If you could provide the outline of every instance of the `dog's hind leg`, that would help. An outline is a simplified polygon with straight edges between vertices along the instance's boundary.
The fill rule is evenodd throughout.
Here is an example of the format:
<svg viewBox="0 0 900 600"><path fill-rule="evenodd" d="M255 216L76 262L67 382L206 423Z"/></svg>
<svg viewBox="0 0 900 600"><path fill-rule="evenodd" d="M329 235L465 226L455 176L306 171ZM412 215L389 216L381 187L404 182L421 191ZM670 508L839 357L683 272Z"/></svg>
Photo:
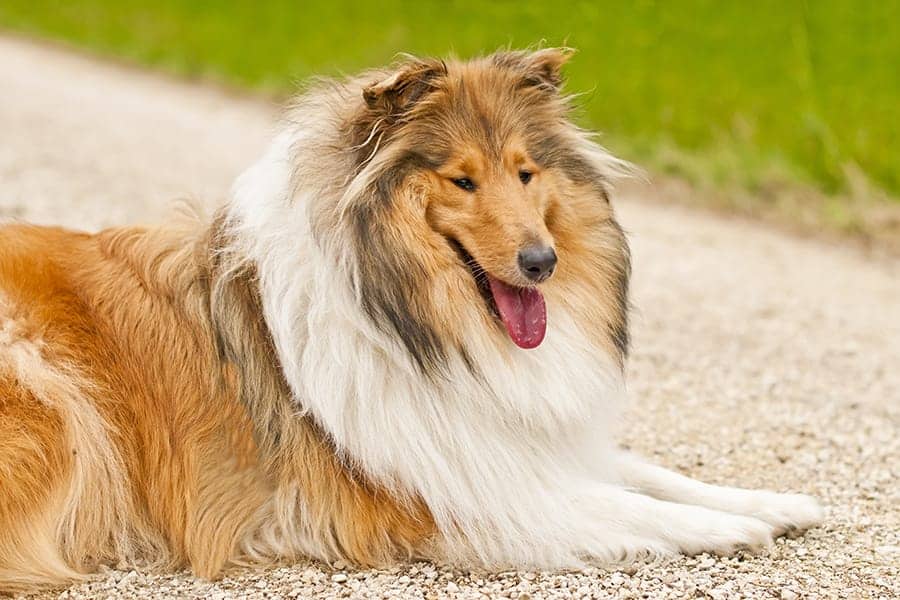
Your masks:
<svg viewBox="0 0 900 600"><path fill-rule="evenodd" d="M618 459L619 475L625 485L636 491L661 500L704 507L723 512L754 517L771 525L777 535L789 530L803 530L820 523L823 518L823 512L816 500L806 495L778 493L764 490L751 490L706 484L649 463L632 454L623 452Z"/></svg>
<svg viewBox="0 0 900 600"><path fill-rule="evenodd" d="M50 585L56 585L84 577L65 563L58 544L57 520L54 509L59 502L60 491L71 475L71 450L67 447L64 423L59 412L40 402L15 379L0 374L0 594L27 590Z"/></svg>

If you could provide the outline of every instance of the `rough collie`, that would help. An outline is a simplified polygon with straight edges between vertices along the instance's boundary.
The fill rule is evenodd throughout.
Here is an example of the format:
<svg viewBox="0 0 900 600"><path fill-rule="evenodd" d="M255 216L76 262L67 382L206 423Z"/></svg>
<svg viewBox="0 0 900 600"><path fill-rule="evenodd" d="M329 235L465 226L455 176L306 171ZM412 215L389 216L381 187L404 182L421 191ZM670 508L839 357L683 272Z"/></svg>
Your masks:
<svg viewBox="0 0 900 600"><path fill-rule="evenodd" d="M95 235L9 223L0 232L0 589L8 592L78 580L102 563L191 568L198 576L214 577L224 566L305 557L373 565L417 558L490 568L553 568L627 561L636 557L766 547L776 534L818 523L822 511L811 497L710 486L643 462L617 448L612 432L623 397L623 367L628 349L629 247L610 206L610 183L623 166L570 122L559 71L568 54L550 49L533 52L503 52L468 62L412 59L344 81L323 82L296 100L266 154L236 181L232 198L208 221L198 217L168 227L111 229Z"/></svg>

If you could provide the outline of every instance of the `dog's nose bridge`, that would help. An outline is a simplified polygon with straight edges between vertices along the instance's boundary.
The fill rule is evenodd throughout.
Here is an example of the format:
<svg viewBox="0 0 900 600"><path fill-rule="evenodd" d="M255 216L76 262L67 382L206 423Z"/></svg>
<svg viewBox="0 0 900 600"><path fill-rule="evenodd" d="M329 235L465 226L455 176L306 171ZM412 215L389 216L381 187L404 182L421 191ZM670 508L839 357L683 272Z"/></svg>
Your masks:
<svg viewBox="0 0 900 600"><path fill-rule="evenodd" d="M529 245L533 245L553 247L555 241L546 224L540 215L536 215L534 220L521 223L520 226L522 232L522 246Z"/></svg>

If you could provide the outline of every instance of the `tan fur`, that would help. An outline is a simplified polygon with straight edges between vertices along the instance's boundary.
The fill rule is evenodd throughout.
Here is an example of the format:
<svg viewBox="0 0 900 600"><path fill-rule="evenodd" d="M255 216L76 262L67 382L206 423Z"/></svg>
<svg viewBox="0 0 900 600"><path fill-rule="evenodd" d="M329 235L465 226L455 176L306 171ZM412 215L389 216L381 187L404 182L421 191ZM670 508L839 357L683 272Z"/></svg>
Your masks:
<svg viewBox="0 0 900 600"><path fill-rule="evenodd" d="M240 387L275 388L269 402L285 404L282 384L269 354L262 374L242 371L218 356L209 311L206 232L197 225L189 231L122 229L91 236L59 230L14 225L0 228L0 287L3 299L0 317L0 532L0 591L14 591L76 579L99 563L138 558L169 567L190 565L198 575L212 577L244 553L254 551L247 532L286 507L273 493L283 480L299 499L324 537L333 536L334 553L370 565L394 559L400 546L407 554L430 533L428 514L399 507L337 461L333 451L314 426L282 407L285 434L280 455L263 455L253 438L252 424L238 392ZM241 382L247 376L267 377L265 382Z"/></svg>

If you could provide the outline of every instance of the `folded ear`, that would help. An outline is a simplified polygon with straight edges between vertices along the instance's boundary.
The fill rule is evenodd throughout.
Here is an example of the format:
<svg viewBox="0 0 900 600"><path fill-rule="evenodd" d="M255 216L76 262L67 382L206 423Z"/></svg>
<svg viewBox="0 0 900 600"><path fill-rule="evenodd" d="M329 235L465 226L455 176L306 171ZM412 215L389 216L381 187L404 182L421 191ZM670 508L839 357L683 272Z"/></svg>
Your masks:
<svg viewBox="0 0 900 600"><path fill-rule="evenodd" d="M493 55L493 61L495 65L521 72L523 77L523 85L549 88L555 91L561 87L564 80L561 71L563 66L575 52L569 48L547 48L535 51L514 51L500 52Z"/></svg>
<svg viewBox="0 0 900 600"><path fill-rule="evenodd" d="M444 62L436 59L424 60L414 58L398 67L396 71L385 78L366 87L363 91L363 96L369 108L381 113L388 118L400 116L407 111L421 98L434 87L436 79L447 74L447 68Z"/></svg>

